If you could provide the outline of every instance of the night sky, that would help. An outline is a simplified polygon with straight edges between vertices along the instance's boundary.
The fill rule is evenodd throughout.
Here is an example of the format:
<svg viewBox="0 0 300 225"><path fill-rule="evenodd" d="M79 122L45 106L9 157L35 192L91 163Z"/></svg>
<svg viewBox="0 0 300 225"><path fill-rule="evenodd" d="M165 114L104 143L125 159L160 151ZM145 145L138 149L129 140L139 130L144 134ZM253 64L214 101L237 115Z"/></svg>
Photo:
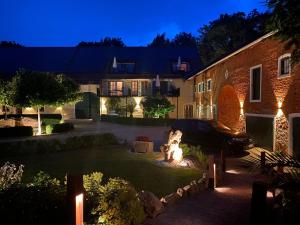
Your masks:
<svg viewBox="0 0 300 225"><path fill-rule="evenodd" d="M0 0L0 41L7 40L14 41L27 46L74 46L81 41L96 41L106 36L115 37L121 37L127 46L139 46L148 44L157 34L165 32L169 38L182 31L191 32L196 35L198 28L212 20L218 18L219 14L224 13L230 13L241 11L248 13L255 8L261 11L267 10L262 0L154 0L150 0L146 1L142 0Z"/></svg>

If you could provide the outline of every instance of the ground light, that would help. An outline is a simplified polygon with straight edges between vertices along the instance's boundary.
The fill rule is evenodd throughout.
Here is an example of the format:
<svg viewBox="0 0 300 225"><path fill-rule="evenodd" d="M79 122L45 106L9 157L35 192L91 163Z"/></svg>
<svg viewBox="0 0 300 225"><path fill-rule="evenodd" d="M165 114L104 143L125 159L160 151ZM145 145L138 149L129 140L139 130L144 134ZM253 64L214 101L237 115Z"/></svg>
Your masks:
<svg viewBox="0 0 300 225"><path fill-rule="evenodd" d="M83 225L83 195L82 193L78 195L75 197L76 205L75 203L76 207L76 225Z"/></svg>

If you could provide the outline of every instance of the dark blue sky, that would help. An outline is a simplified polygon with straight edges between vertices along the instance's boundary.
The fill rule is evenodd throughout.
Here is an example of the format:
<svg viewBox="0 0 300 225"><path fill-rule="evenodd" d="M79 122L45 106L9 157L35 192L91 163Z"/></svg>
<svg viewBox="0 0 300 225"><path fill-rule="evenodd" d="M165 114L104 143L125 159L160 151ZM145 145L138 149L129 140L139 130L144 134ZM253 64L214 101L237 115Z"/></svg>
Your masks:
<svg viewBox="0 0 300 225"><path fill-rule="evenodd" d="M256 7L260 11L265 11L264 0L150 0L146 1L142 0L0 0L0 40L9 40L18 42L26 46L73 46L82 41L95 41L106 36L121 37L125 43L130 46L146 45L159 33L166 32L167 36L171 38L177 33L183 31L191 32L196 34L198 28L212 20L217 18L221 13L231 13L239 11L243 11L247 13Z"/></svg>

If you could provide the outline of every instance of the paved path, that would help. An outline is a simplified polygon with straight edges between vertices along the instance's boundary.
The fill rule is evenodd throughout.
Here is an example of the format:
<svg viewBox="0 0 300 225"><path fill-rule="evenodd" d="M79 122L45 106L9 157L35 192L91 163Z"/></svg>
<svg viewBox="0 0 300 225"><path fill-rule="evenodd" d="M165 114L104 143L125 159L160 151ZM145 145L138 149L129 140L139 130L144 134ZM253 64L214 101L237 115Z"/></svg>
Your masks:
<svg viewBox="0 0 300 225"><path fill-rule="evenodd" d="M1 139L0 142L22 141L25 140L54 139L58 139L62 140L72 136L76 136L93 134L104 133L113 133L119 140L122 144L125 140L128 142L132 142L136 136L148 136L154 141L156 150L159 150L159 146L167 141L167 133L170 128L168 127L134 126L117 124L105 122L95 122L87 120L75 120L70 122L75 124L75 130L67 133L50 135L46 135L23 138Z"/></svg>
<svg viewBox="0 0 300 225"><path fill-rule="evenodd" d="M168 208L165 212L154 219L150 219L146 221L145 225L245 225L249 224L249 220L251 199L251 186L253 181L265 179L260 174L249 174L247 170L241 166L240 159L228 159L228 169L226 174L224 175L222 185L214 191L210 191L208 190L201 193L196 196L186 198L179 201L174 205Z"/></svg>

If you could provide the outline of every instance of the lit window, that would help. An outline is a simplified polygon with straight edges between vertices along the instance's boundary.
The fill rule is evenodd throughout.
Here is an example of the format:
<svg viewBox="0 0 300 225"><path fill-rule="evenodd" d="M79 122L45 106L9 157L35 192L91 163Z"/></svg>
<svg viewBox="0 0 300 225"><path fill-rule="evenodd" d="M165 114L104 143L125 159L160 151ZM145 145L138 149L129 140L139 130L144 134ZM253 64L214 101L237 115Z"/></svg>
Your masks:
<svg viewBox="0 0 300 225"><path fill-rule="evenodd" d="M173 62L172 66L173 72L186 72L190 71L190 64L187 62L181 62L181 63L179 66L177 62Z"/></svg>
<svg viewBox="0 0 300 225"><path fill-rule="evenodd" d="M122 96L123 94L123 82L115 81L110 81L109 84L109 95L114 96Z"/></svg>
<svg viewBox="0 0 300 225"><path fill-rule="evenodd" d="M131 95L133 96L137 96L138 94L138 82L136 81L132 81L131 84Z"/></svg>
<svg viewBox="0 0 300 225"><path fill-rule="evenodd" d="M208 80L207 81L207 91L211 91L211 79L210 79Z"/></svg>
<svg viewBox="0 0 300 225"><path fill-rule="evenodd" d="M286 54L284 55L280 57L279 56L278 63L278 76L281 77L290 75L291 65L291 59L290 54Z"/></svg>
<svg viewBox="0 0 300 225"><path fill-rule="evenodd" d="M250 69L250 101L255 102L261 101L261 87L262 71L261 66L255 66Z"/></svg>
<svg viewBox="0 0 300 225"><path fill-rule="evenodd" d="M205 91L205 86L204 82L200 82L199 84L198 82L198 92L201 93Z"/></svg>

